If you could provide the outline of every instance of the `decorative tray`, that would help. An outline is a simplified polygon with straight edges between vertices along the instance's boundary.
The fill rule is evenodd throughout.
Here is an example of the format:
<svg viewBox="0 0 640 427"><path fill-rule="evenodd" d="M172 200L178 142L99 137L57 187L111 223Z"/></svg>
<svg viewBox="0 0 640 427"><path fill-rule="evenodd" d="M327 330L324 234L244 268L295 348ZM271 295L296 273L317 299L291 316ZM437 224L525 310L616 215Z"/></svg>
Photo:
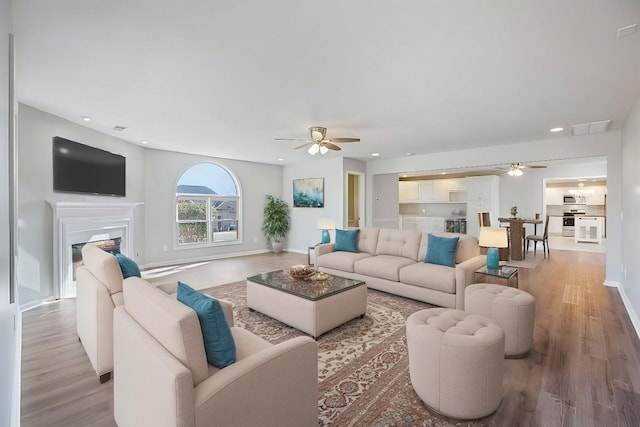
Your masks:
<svg viewBox="0 0 640 427"><path fill-rule="evenodd" d="M283 272L288 276L295 279L306 279L312 276L318 272L315 269L309 266L305 265L296 265L289 268L283 269Z"/></svg>

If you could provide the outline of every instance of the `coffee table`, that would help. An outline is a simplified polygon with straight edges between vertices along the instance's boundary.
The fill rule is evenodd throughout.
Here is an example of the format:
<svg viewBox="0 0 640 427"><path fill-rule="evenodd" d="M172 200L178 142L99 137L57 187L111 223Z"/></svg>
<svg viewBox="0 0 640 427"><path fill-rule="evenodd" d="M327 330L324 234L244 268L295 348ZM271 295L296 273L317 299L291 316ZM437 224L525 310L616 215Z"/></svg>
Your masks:
<svg viewBox="0 0 640 427"><path fill-rule="evenodd" d="M348 321L357 317L363 317L366 312L367 300L367 288L365 282L331 275L327 280L317 281L312 278L306 279L294 279L287 276L282 270L278 270L247 277L247 304L249 308L267 315L308 334L315 338Z"/></svg>

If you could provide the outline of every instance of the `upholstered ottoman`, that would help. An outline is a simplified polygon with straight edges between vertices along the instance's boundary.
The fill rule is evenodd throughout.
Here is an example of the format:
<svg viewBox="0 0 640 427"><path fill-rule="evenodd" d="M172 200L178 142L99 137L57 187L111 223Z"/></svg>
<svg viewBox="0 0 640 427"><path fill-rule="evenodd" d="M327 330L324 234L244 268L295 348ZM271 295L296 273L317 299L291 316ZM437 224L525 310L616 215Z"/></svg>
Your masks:
<svg viewBox="0 0 640 427"><path fill-rule="evenodd" d="M469 285L465 292L465 312L483 315L497 322L505 332L505 358L521 358L527 355L532 347L535 321L535 300L530 294L522 290L495 284L488 284L483 283Z"/></svg>
<svg viewBox="0 0 640 427"><path fill-rule="evenodd" d="M413 313L407 320L406 328L409 357L409 369L412 386L420 398L430 410L446 416L459 419L475 419L489 415L497 409L502 397L504 338L504 332L497 323L483 316L466 313L460 310L441 308L434 308Z"/></svg>

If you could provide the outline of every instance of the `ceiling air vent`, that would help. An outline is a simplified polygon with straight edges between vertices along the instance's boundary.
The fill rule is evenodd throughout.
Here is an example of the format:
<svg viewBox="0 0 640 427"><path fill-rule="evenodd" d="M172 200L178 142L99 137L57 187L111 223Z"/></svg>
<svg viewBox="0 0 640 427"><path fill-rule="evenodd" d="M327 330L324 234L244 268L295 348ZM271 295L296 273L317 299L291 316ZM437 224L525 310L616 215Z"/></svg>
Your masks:
<svg viewBox="0 0 640 427"><path fill-rule="evenodd" d="M601 121L581 124L573 125L571 127L571 134L575 136L579 135L583 135L599 133L606 132L611 120Z"/></svg>
<svg viewBox="0 0 640 427"><path fill-rule="evenodd" d="M127 129L127 128L128 127L124 126L117 125L113 127L113 130L116 131L123 131Z"/></svg>
<svg viewBox="0 0 640 427"><path fill-rule="evenodd" d="M617 31L617 37L618 39L635 34L637 30L637 24L634 24L619 28Z"/></svg>

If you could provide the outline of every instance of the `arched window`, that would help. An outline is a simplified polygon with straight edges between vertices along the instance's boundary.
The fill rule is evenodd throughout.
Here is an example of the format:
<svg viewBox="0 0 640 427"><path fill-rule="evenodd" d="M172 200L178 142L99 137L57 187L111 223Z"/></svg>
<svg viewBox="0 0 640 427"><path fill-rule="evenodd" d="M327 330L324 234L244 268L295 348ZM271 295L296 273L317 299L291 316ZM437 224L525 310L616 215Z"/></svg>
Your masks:
<svg viewBox="0 0 640 427"><path fill-rule="evenodd" d="M201 246L234 243L238 243L240 239L239 227L240 193L235 179L228 170L216 164L210 163L199 163L186 170L179 178L176 188L176 203L177 241L179 246L189 246L196 245Z"/></svg>

